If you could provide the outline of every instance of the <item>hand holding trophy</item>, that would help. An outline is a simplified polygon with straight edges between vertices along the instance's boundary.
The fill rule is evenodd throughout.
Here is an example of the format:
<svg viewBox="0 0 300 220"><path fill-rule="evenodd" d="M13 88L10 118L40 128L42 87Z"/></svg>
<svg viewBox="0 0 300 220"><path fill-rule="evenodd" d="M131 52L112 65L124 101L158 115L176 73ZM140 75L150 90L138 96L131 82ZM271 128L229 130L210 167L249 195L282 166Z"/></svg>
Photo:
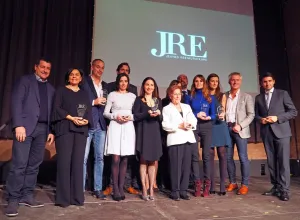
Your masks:
<svg viewBox="0 0 300 220"><path fill-rule="evenodd" d="M156 116L160 115L160 110L158 109L159 105L159 101L155 96L153 99L152 97L153 103L153 104L150 108L150 116L152 117L156 117Z"/></svg>
<svg viewBox="0 0 300 220"><path fill-rule="evenodd" d="M88 107L84 104L78 104L77 107L77 116L74 122L75 124L79 126L85 125L89 122L87 120L83 118L86 112L87 108Z"/></svg>
<svg viewBox="0 0 300 220"><path fill-rule="evenodd" d="M217 111L218 119L220 120L224 120L225 118L225 110L223 106L221 105L217 107Z"/></svg>

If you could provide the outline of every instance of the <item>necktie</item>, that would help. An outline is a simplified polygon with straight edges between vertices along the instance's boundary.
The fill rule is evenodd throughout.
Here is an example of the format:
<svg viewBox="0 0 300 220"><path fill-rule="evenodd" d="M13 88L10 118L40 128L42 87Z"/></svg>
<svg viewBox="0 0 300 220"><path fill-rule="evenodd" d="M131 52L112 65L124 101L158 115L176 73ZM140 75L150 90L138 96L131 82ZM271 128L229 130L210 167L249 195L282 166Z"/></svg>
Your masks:
<svg viewBox="0 0 300 220"><path fill-rule="evenodd" d="M266 94L266 99L267 109L269 109L270 100L271 96L271 94L272 93L268 92Z"/></svg>

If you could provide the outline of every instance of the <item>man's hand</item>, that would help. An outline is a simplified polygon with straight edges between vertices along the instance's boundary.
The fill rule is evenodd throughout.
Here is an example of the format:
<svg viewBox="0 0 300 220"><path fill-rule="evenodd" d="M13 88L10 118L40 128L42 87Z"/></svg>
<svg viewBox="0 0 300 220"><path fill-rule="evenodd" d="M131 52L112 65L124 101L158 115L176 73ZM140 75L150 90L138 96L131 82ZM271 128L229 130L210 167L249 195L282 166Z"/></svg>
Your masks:
<svg viewBox="0 0 300 220"><path fill-rule="evenodd" d="M47 140L49 146L53 143L55 138L53 134L49 134Z"/></svg>
<svg viewBox="0 0 300 220"><path fill-rule="evenodd" d="M17 141L22 142L24 142L26 137L26 131L25 127L21 126L22 127L16 127L15 129L16 137Z"/></svg>
<svg viewBox="0 0 300 220"><path fill-rule="evenodd" d="M235 133L239 133L241 130L242 129L240 125L236 124L232 129Z"/></svg>
<svg viewBox="0 0 300 220"><path fill-rule="evenodd" d="M267 118L262 118L260 121L260 123L264 125L268 123Z"/></svg>
<svg viewBox="0 0 300 220"><path fill-rule="evenodd" d="M278 117L276 116L269 116L266 118L267 122L272 123L274 123L278 121Z"/></svg>
<svg viewBox="0 0 300 220"><path fill-rule="evenodd" d="M105 105L106 101L106 98L102 97L100 97L94 100L94 105Z"/></svg>

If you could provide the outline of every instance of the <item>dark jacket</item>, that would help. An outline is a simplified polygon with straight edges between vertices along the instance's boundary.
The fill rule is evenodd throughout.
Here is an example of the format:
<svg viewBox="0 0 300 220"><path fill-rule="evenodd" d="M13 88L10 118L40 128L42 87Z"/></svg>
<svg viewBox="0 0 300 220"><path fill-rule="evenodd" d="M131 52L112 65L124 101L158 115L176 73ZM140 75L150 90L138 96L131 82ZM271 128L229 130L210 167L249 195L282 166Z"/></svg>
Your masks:
<svg viewBox="0 0 300 220"><path fill-rule="evenodd" d="M12 128L14 129L21 126L25 127L26 131L26 136L31 135L35 128L37 124L39 118L40 110L40 100L44 97L40 97L37 78L35 74L30 74L21 77L15 84L12 93L11 101L12 121ZM50 117L51 115L53 98L55 90L53 86L48 82L46 82L47 86L47 93L48 107L47 105L48 113L48 133L51 132L50 127Z"/></svg>

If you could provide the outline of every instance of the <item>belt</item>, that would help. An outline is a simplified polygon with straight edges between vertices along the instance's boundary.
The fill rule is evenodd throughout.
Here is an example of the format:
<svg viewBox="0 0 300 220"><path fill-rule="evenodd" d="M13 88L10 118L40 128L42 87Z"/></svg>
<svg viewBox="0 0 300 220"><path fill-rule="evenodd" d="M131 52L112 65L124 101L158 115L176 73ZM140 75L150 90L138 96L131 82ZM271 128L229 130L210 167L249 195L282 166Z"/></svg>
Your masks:
<svg viewBox="0 0 300 220"><path fill-rule="evenodd" d="M227 125L229 127L233 127L237 124L234 122L228 122Z"/></svg>

